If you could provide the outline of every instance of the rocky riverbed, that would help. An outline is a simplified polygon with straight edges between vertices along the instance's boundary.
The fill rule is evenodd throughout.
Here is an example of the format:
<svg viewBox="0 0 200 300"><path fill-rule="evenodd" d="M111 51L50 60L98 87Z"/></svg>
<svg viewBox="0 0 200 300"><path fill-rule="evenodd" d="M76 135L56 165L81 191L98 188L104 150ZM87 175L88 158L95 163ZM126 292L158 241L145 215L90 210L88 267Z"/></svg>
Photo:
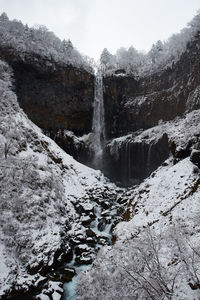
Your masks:
<svg viewBox="0 0 200 300"><path fill-rule="evenodd" d="M56 267L42 277L42 279L36 288L32 291L23 295L23 299L52 300L59 300L76 299L75 290L76 292L76 285L82 272L83 272L91 268L93 262L100 248L105 245L112 245L112 230L116 223L118 222L120 209L119 208L121 196L123 189L114 188L110 190L106 189L90 189L88 201L80 202L75 198L73 204L77 214L75 219L70 222L66 222L66 242L69 243L70 247L66 253L62 253L65 259L59 265L59 259ZM21 295L19 296L15 296L11 299L20 299Z"/></svg>

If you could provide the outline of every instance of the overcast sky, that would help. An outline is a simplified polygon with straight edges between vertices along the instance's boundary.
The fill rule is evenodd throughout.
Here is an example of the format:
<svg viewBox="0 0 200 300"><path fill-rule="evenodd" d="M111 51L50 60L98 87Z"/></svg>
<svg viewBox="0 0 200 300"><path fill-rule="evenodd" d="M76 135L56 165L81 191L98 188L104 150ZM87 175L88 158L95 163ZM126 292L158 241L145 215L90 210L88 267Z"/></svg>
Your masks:
<svg viewBox="0 0 200 300"><path fill-rule="evenodd" d="M149 50L152 44L159 39L164 40L168 38L171 34L179 32L193 18L200 6L200 0L0 0L0 8L1 12L5 11L10 19L17 19L31 26L38 24L45 25L58 36L62 39L66 39L70 38L75 47L81 52L91 57L98 58L102 50L106 47L112 53L122 46L125 47L132 45L139 50Z"/></svg>

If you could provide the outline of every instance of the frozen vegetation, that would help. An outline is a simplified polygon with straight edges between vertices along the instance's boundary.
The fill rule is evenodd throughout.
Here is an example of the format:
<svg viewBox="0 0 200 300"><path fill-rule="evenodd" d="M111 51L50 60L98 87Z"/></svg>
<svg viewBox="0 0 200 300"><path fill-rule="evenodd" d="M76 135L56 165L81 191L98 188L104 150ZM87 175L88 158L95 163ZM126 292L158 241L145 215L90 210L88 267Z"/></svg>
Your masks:
<svg viewBox="0 0 200 300"><path fill-rule="evenodd" d="M10 48L14 49L17 54L23 59L25 58L26 54L36 54L43 57L46 61L47 64L51 64L52 60L63 65L63 64L72 65L76 67L85 69L90 72L93 72L93 69L91 65L91 60L87 57L80 54L73 45L70 40L65 40L61 41L54 33L48 30L44 25L40 25L33 27L28 27L28 25L23 25L21 21L15 20L10 21L4 12L0 17L0 43L1 47Z"/></svg>
<svg viewBox="0 0 200 300"><path fill-rule="evenodd" d="M188 25L186 28L182 29L180 33L174 34L166 41L157 41L152 47L150 51L146 53L138 50L131 46L127 49L123 47L119 48L116 52L116 54L112 54L105 48L102 53L100 61L104 69L104 72L106 75L117 74L118 72L123 75L123 73L135 76L136 77L140 77L148 75L166 68L170 68L178 61L181 56L186 50L187 44L195 38L199 36L200 30L200 14L199 12Z"/></svg>

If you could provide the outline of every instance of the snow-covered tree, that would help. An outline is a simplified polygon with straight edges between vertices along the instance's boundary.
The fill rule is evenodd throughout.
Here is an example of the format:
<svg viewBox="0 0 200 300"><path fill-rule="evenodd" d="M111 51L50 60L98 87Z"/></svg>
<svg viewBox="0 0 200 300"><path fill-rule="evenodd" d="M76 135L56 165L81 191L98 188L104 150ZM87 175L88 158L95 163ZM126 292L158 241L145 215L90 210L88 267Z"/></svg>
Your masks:
<svg viewBox="0 0 200 300"><path fill-rule="evenodd" d="M177 34L173 34L168 40L163 42L159 40L154 44L149 52L145 54L143 52L137 51L132 45L128 50L123 47L119 48L114 55L110 54L105 48L102 54L103 55L101 59L105 66L110 66L105 68L105 72L110 73L112 70L113 74L117 69L121 69L125 70L127 74L131 74L134 76L141 76L148 75L152 73L165 68L170 67L176 62L177 62L181 55L186 49L189 42L193 40L200 32L200 12L198 12L191 22L181 32Z"/></svg>
<svg viewBox="0 0 200 300"><path fill-rule="evenodd" d="M104 48L101 54L100 59L101 68L102 68L104 72L108 72L114 69L115 69L115 57L106 49L108 48Z"/></svg>
<svg viewBox="0 0 200 300"><path fill-rule="evenodd" d="M37 25L31 28L26 25L24 25L19 21L16 20L10 21L4 12L0 17L0 42L1 46L9 47L14 48L18 55L22 58L24 57L25 53L35 53L42 56L48 60L53 60L60 63L69 64L73 65L79 68L83 68L90 72L93 72L92 68L89 63L73 46L70 40L66 41L61 41L53 32L49 31L47 27L43 25Z"/></svg>
<svg viewBox="0 0 200 300"><path fill-rule="evenodd" d="M153 44L151 50L149 51L149 55L152 60L152 63L155 64L158 62L159 62L160 58L162 55L163 48L163 44L162 41L159 40L155 43L157 44Z"/></svg>

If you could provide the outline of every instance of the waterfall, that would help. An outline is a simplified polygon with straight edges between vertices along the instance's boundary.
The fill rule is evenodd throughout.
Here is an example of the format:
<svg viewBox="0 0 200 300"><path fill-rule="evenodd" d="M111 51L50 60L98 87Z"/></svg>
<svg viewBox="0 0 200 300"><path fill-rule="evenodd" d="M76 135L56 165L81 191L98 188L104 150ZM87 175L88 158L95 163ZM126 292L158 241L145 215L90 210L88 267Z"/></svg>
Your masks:
<svg viewBox="0 0 200 300"><path fill-rule="evenodd" d="M95 84L94 106L93 116L92 131L92 133L93 131L91 144L93 152L94 152L93 165L96 169L100 169L102 168L103 160L102 162L103 154L103 149L105 137L104 116L104 112L103 91L103 83L102 74L101 70L98 70L96 77Z"/></svg>

